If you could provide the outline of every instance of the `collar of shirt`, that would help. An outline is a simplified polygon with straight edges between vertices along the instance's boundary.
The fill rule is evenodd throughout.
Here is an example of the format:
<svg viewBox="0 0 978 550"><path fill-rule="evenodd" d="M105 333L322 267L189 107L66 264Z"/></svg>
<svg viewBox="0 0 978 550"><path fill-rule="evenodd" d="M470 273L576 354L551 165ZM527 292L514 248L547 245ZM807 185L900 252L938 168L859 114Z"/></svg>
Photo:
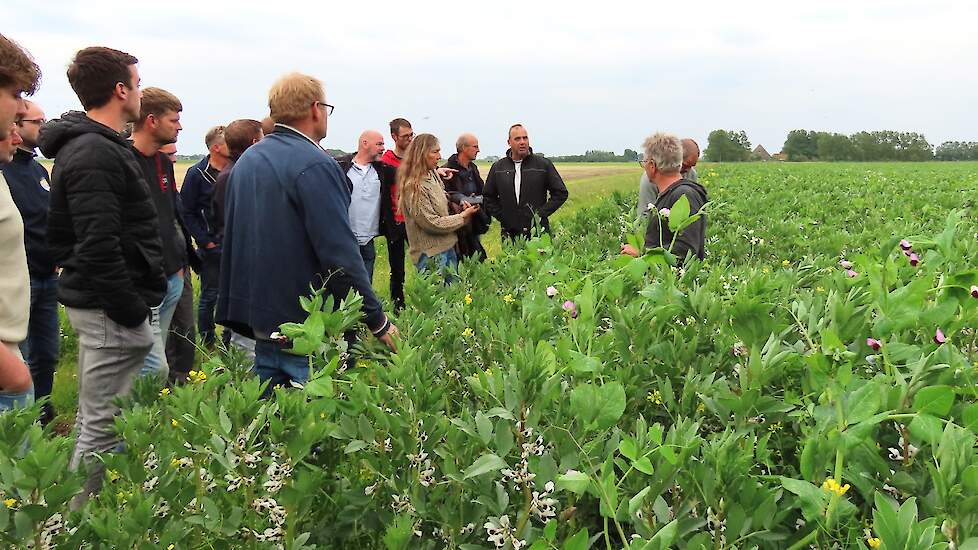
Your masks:
<svg viewBox="0 0 978 550"><path fill-rule="evenodd" d="M318 143L314 141L306 135L297 129L291 126L284 124L280 123L276 123L275 126L290 130L301 136L318 148L325 152L325 149Z"/></svg>

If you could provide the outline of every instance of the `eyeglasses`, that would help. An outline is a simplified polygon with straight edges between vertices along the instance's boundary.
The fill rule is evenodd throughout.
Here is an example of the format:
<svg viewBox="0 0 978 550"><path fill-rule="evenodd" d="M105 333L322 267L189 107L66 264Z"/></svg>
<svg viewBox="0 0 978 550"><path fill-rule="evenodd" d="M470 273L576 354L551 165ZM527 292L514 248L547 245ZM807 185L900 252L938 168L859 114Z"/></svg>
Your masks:
<svg viewBox="0 0 978 550"><path fill-rule="evenodd" d="M640 160L638 161L639 165L643 167L644 169L648 163L652 163L654 161L651 159L648 159L644 160Z"/></svg>
<svg viewBox="0 0 978 550"><path fill-rule="evenodd" d="M43 118L29 119L21 119L17 120L18 126L21 126L25 123L30 123L35 124L39 126L46 123L46 119L42 117Z"/></svg>
<svg viewBox="0 0 978 550"><path fill-rule="evenodd" d="M413 131L412 133L401 135L398 136L397 139L402 140L411 140L415 137Z"/></svg>
<svg viewBox="0 0 978 550"><path fill-rule="evenodd" d="M332 105L327 104L323 102L322 102L317 101L312 104L318 107L322 107L327 115L331 115L334 109L334 106Z"/></svg>

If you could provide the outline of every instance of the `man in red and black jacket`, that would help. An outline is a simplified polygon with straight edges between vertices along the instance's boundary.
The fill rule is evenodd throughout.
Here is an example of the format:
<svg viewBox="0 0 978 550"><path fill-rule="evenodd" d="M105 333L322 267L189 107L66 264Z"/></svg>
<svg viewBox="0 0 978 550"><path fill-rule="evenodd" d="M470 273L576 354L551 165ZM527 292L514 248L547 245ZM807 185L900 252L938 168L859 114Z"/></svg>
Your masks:
<svg viewBox="0 0 978 550"><path fill-rule="evenodd" d="M404 307L405 249L407 242L407 235L404 223L404 218L398 209L398 193L396 181L390 185L390 191L384 194L384 201L389 201L386 206L382 204L382 221L390 213L393 223L389 231L383 232L387 240L391 275L390 286L390 295L396 311ZM404 155L414 136L413 129L410 122L403 118L396 118L390 122L390 130L394 145L394 149L388 149L381 158L382 162L396 169L400 166L401 159Z"/></svg>

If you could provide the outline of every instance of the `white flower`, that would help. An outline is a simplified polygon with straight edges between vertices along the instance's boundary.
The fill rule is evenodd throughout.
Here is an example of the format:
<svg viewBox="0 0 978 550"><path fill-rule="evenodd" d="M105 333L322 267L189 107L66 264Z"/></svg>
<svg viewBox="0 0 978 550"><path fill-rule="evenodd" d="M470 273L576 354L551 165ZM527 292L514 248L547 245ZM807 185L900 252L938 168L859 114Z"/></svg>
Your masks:
<svg viewBox="0 0 978 550"><path fill-rule="evenodd" d="M663 208L659 210L659 216L663 217L664 218L669 218L670 214L670 209L668 208Z"/></svg>
<svg viewBox="0 0 978 550"><path fill-rule="evenodd" d="M143 490L147 492L153 490L157 486L159 482L159 476L154 476L144 482L142 486Z"/></svg>
<svg viewBox="0 0 978 550"><path fill-rule="evenodd" d="M550 498L550 494L554 491L554 484L552 481L545 484L545 491L541 493L537 491L532 491L532 499L530 508L530 512L536 515L541 522L546 522L548 519L556 516L556 507L559 503L556 499Z"/></svg>
<svg viewBox="0 0 978 550"><path fill-rule="evenodd" d="M555 286L548 286L546 290L546 293L548 297L554 297L558 292Z"/></svg>

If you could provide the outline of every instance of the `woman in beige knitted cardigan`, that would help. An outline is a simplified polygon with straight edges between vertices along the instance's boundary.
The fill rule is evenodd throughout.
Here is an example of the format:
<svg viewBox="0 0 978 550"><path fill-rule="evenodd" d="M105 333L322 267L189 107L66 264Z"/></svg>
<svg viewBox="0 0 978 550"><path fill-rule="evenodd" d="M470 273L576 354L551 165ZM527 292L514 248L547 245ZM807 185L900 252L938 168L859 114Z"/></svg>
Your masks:
<svg viewBox="0 0 978 550"><path fill-rule="evenodd" d="M440 159L440 145L436 137L430 134L421 134L415 137L408 148L397 172L399 195L399 209L404 215L411 260L422 273L430 268L443 272L447 282L452 282L452 272L457 269L458 259L454 248L457 241L455 232L466 224L469 218L479 211L479 206L463 203L463 212L453 215L449 214L448 203L443 184L435 170Z"/></svg>

